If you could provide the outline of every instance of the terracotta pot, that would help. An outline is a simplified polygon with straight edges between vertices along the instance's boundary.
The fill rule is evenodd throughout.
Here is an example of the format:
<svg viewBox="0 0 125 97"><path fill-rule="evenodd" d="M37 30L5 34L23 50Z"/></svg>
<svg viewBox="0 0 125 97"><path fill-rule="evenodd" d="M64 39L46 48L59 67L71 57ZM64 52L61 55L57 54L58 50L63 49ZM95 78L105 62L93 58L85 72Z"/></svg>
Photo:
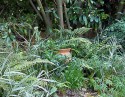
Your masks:
<svg viewBox="0 0 125 97"><path fill-rule="evenodd" d="M67 48L65 49L61 49L57 52L60 54L66 56L66 60L65 63L67 63L72 59L71 48Z"/></svg>
<svg viewBox="0 0 125 97"><path fill-rule="evenodd" d="M68 56L68 55L72 54L70 53L71 49L72 48L68 48L64 49L60 49L58 52L59 54Z"/></svg>

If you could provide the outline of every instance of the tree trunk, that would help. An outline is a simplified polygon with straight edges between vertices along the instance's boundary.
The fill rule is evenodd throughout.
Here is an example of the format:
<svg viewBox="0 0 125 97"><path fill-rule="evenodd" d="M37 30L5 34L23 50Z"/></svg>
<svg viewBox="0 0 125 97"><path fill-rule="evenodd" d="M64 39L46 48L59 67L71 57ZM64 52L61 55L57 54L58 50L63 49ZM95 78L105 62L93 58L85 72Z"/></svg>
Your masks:
<svg viewBox="0 0 125 97"><path fill-rule="evenodd" d="M43 20L41 15L37 9L36 8L32 1L33 0L29 0L31 5L41 20Z"/></svg>
<svg viewBox="0 0 125 97"><path fill-rule="evenodd" d="M46 16L49 21L49 22L52 27L52 23L50 19L50 13L48 12L46 12ZM49 10L46 0L44 1L45 5L45 11L48 11Z"/></svg>
<svg viewBox="0 0 125 97"><path fill-rule="evenodd" d="M50 21L47 17L42 4L40 0L37 0L38 5L40 8L40 10L42 14L43 18L45 22L46 27L48 32L50 32L51 28L52 28L51 25Z"/></svg>
<svg viewBox="0 0 125 97"><path fill-rule="evenodd" d="M69 30L70 28L71 30L69 19L67 14L67 10L65 1L63 2L64 6L64 11L67 24Z"/></svg>
<svg viewBox="0 0 125 97"><path fill-rule="evenodd" d="M57 1L57 5L59 18L60 27L63 29L64 29L64 25L63 16L63 11L62 4L62 0L55 0Z"/></svg>

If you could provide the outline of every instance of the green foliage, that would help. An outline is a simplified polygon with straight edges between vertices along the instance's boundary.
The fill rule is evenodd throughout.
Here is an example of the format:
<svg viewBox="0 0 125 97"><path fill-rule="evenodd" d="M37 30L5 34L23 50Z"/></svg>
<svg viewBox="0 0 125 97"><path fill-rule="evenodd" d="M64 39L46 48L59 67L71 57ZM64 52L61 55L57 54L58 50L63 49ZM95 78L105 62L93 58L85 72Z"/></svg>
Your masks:
<svg viewBox="0 0 125 97"><path fill-rule="evenodd" d="M93 0L72 0L74 1L69 0L65 0L66 4L66 9L62 11L65 13L66 12L68 16L67 18L64 13L64 18L69 20L70 24L70 25L73 29L79 27L83 27L83 26L87 27L91 28L90 27L96 30L99 28L101 28L101 25L103 21L107 20L112 17L108 11L108 13L106 12L107 10L104 6L104 8L102 7L106 4L107 6L105 7L111 7L112 2L113 3L115 7L115 4L118 5L118 3L114 1L107 1L110 3L108 3L104 0L97 0L99 1ZM32 22L35 22L30 20L30 19L34 20L35 17L35 20L39 12L40 15L40 9L36 1L33 1L33 3L35 7L38 12L37 15L34 12L34 8L30 5L30 1L20 0L15 0L12 2L8 0L1 0L0 2L1 6L2 6L0 10L2 10L4 11L1 11L2 17L5 19L3 20L8 20L8 15L11 20L19 20L20 18L21 22L23 20L34 23ZM50 19L51 19L53 24L53 28L57 28L58 26L58 22L59 16L57 12L58 11L57 8L56 2L51 1L47 0L45 1L41 1L41 2L43 5L44 11L45 9L45 14L47 14L51 16ZM44 24L45 21L43 21L40 16L40 18L37 18L37 24L39 24L39 21L42 20L41 22L43 23L43 24L40 25L40 27L44 28ZM117 12L113 13L115 14ZM66 22L65 24L67 25ZM113 9L115 10L115 8ZM108 10L110 10L109 8Z"/></svg>
<svg viewBox="0 0 125 97"><path fill-rule="evenodd" d="M84 84L84 80L82 71L82 67L80 63L79 64L79 60L73 59L73 61L72 62L68 64L68 66L63 75L65 79L65 80L69 82L69 85L70 89L78 89L82 88L83 84Z"/></svg>
<svg viewBox="0 0 125 97"><path fill-rule="evenodd" d="M37 43L31 46L30 49L28 48L27 52L14 53L10 53L10 55L6 57L4 57L5 61L1 63L1 70L0 68L1 73L0 90L3 91L3 97L5 96L15 95L24 96L29 95L26 97L30 97L30 95L35 96L43 95L46 96L54 95L56 91L62 89L64 90L68 88L75 90L84 87L90 88L98 92L99 95L102 96L124 97L124 90L125 86L124 77L125 70L124 69L125 64L124 59L124 55L117 51L120 47L120 45L118 45L117 40L115 37L110 37L105 40L92 42L87 39L78 37L74 35L73 37L65 38L53 40L54 39L40 40L38 39ZM65 48L69 46L72 50L72 60L66 63L66 57L57 53L60 48ZM3 60L2 56L0 58ZM43 90L41 91L38 90Z"/></svg>
<svg viewBox="0 0 125 97"><path fill-rule="evenodd" d="M42 3L47 17L51 16L50 19L53 23L52 28L52 32L50 36L42 38L40 37L41 33L39 32L45 31L44 22L41 17L41 23L31 7L28 0L13 0L13 2L10 0L0 0L0 16L1 14L0 23L0 39L1 37L5 40L0 40L0 96L5 97L15 96L24 97L46 97L55 96L57 90L65 90L68 88L75 90L83 88L88 88L98 92L99 97L124 97L125 93L125 70L124 53L119 52L119 48L121 50L122 46L124 47L125 22L124 18L120 20L105 29L103 35L102 40L93 40L91 41L88 39L80 37L92 29L97 30L102 28L102 23L109 19L114 17L110 14L112 13L115 14L116 12L106 12L104 7L108 6L110 11L111 3L114 5L116 2L114 0L110 0L108 5L104 0L66 0L66 9L63 10L64 15L64 19L69 19L69 22L72 29L57 29L58 25L58 21L59 17L57 13L57 7L55 2L49 0L45 0L41 1ZM58 53L58 50L64 48L71 48L72 57L67 63L67 57ZM36 1L32 0L38 12L40 12ZM26 50L19 51L21 46ZM16 52L11 49L15 47L17 48ZM66 27L67 26L66 21L64 21ZM65 13L67 13L68 17L65 16ZM9 47L5 45L9 43ZM42 31L37 30L42 28ZM121 47L120 42L122 45Z"/></svg>
<svg viewBox="0 0 125 97"><path fill-rule="evenodd" d="M100 26L102 21L107 19L109 16L109 15L105 13L103 8L98 9L98 6L103 6L104 4L104 0L94 1L95 0L90 0L84 1L80 0L72 1L68 2L70 0L66 0L68 1L66 2L71 5L68 9L68 13L70 21L75 25L80 25L80 24L85 26L86 27L90 27L96 29L98 29Z"/></svg>
<svg viewBox="0 0 125 97"><path fill-rule="evenodd" d="M75 29L73 31L70 29L60 29L62 30L54 29L53 33L55 34L53 34L54 38L58 39L60 35L60 39L64 39L63 40L65 39L69 39L73 37L79 37L81 34L81 36L89 31L91 28L83 27Z"/></svg>
<svg viewBox="0 0 125 97"><path fill-rule="evenodd" d="M1 61L0 68L0 90L1 92L0 93L2 97L19 96L27 97L31 97L35 96L39 97L39 95L42 95L48 97L54 94L57 90L57 88L64 87L66 87L66 85L62 83L58 82L54 80L52 80L52 76L49 75L52 75L48 73L49 71L47 67L46 69L47 64L49 67L56 65L54 63L47 60L48 59L43 59L31 56L32 55L28 55L24 52L17 53L11 52L10 52L4 57L5 59L3 60L2 58L3 64ZM53 71L54 67L50 70Z"/></svg>
<svg viewBox="0 0 125 97"><path fill-rule="evenodd" d="M112 35L117 36L115 37L121 40L123 40L125 38L124 33L125 35L125 29L124 31L125 27L125 21L124 20L120 20L118 21L105 29L104 32L105 35L108 36L114 36Z"/></svg>
<svg viewBox="0 0 125 97"><path fill-rule="evenodd" d="M19 40L21 43L22 39L24 42L26 40L26 36L30 35L29 29L30 30L31 29L31 25L27 23L15 23L10 22L6 23L1 23L0 26L0 33L3 39L4 38L7 42L8 44L14 41Z"/></svg>
<svg viewBox="0 0 125 97"><path fill-rule="evenodd" d="M73 56L80 57L82 58L86 56L87 54L87 52L91 46L92 43L90 43L92 42L87 39L83 38L78 37L80 38L72 38L68 40L65 40L62 45L62 47L66 47L64 48L68 47L72 48L72 52Z"/></svg>
<svg viewBox="0 0 125 97"><path fill-rule="evenodd" d="M3 23L6 22L21 23L23 23L21 24L26 23L27 23L31 25L35 25L36 21L36 15L32 13L26 13L28 14L24 14L17 18L13 16L7 17L7 19L3 21ZM1 20L1 22L2 22L2 21Z"/></svg>
<svg viewBox="0 0 125 97"><path fill-rule="evenodd" d="M120 44L124 47L125 47L124 41L125 39L125 22L124 17L120 20L119 20L115 23L114 23L105 29L103 33L103 36L108 37L115 36Z"/></svg>
<svg viewBox="0 0 125 97"><path fill-rule="evenodd" d="M89 71L87 76L88 82L88 86L92 88L99 93L101 97L109 97L107 96L116 97L124 97L124 92L125 85L123 79L125 79L124 76L124 65L125 67L124 58L124 54L119 54L118 50L119 48L119 47L116 42L117 41L112 41L116 39L114 39L110 38L110 42L109 40L106 42L100 43L94 48L98 48L93 51L92 49L93 54L91 54L91 58L90 56L88 60L87 58L86 64L87 64L92 68L93 68L89 74ZM105 51L101 48L105 46L110 43L110 45L107 49L105 54ZM98 45L99 46L99 50L98 47ZM122 77L122 81L121 79ZM115 78L117 79L114 79Z"/></svg>
<svg viewBox="0 0 125 97"><path fill-rule="evenodd" d="M73 38L68 37L67 40L61 40L66 38L61 37L63 38L61 39L56 39L55 41L51 40L44 41L44 42L46 45L46 46L43 44L39 47L43 49L44 55L42 53L41 56L43 56L54 62L56 65L61 67L57 69L54 74L56 74L58 78L56 79L60 80L64 79L64 80L69 82L67 85L72 89L78 89L82 87L88 87L96 91L101 95L99 96L119 96L123 97L124 93L123 90L119 91L118 87L117 86L117 90L115 85L120 84L123 86L121 89L124 89L124 83L123 79L119 84L119 81L114 82L114 79L112 79L112 76L118 78L119 78L124 75L124 54L120 53L118 49L122 48L121 47L115 37L109 37L106 39L102 41L99 41L91 42L87 39L76 36L77 38L71 37ZM72 48L72 53L73 57L71 61L69 63L65 63L65 57L63 56L54 55L59 48L67 48L65 47ZM73 53L75 52L76 54ZM77 73L77 77L76 75Z"/></svg>
<svg viewBox="0 0 125 97"><path fill-rule="evenodd" d="M40 41L41 39L40 35L40 31L39 31L37 26L33 28L31 27L33 26L28 23L21 21L20 23L16 23L17 21L16 22L12 22L0 23L0 38L4 39L6 41L7 45L11 47L12 49L13 47L15 51L22 50L23 48L23 50L27 48L27 50L34 49L35 47L33 48L31 47L33 43L34 44ZM35 54L37 52L36 50Z"/></svg>
<svg viewBox="0 0 125 97"><path fill-rule="evenodd" d="M13 2L12 2L8 0L1 0L0 3L0 4L4 10L1 16L4 18L7 16L12 16L13 14L14 17L18 17L22 14L27 12L31 13L30 12L32 13L31 8L29 4L29 1L21 0L13 0Z"/></svg>

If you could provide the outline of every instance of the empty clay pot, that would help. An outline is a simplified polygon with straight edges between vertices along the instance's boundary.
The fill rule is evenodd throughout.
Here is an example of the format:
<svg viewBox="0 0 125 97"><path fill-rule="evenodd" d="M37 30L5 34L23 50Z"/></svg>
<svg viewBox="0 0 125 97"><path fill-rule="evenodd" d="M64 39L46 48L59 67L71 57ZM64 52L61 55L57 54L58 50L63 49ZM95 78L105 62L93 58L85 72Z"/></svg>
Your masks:
<svg viewBox="0 0 125 97"><path fill-rule="evenodd" d="M65 63L68 63L72 58L71 52L71 48L67 48L65 49L61 49L57 52L60 54L66 56L66 58L67 58Z"/></svg>
<svg viewBox="0 0 125 97"><path fill-rule="evenodd" d="M71 48L67 48L65 49L61 49L57 52L59 52L59 54L68 56L69 55L71 54L70 50L71 52Z"/></svg>

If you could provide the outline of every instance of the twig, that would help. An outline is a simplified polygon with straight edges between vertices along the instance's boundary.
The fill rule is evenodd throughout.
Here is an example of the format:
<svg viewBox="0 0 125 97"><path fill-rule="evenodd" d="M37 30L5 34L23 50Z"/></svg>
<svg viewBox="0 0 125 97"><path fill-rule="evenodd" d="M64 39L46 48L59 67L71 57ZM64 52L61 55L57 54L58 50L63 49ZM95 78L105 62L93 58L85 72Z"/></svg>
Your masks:
<svg viewBox="0 0 125 97"><path fill-rule="evenodd" d="M2 14L5 8L4 6L3 8L0 12L0 16Z"/></svg>
<svg viewBox="0 0 125 97"><path fill-rule="evenodd" d="M67 24L69 30L70 28L71 30L69 19L67 14L67 10L65 0L63 3L64 7L64 11Z"/></svg>
<svg viewBox="0 0 125 97"><path fill-rule="evenodd" d="M39 17L42 21L43 19L41 15L37 9L36 8L32 1L33 0L29 0L30 2L30 3Z"/></svg>
<svg viewBox="0 0 125 97"><path fill-rule="evenodd" d="M11 52L9 52L0 52L0 54L7 54Z"/></svg>
<svg viewBox="0 0 125 97"><path fill-rule="evenodd" d="M28 42L28 40L24 37L15 29L15 25L13 25L13 27L16 33L22 38L26 41L27 44Z"/></svg>

